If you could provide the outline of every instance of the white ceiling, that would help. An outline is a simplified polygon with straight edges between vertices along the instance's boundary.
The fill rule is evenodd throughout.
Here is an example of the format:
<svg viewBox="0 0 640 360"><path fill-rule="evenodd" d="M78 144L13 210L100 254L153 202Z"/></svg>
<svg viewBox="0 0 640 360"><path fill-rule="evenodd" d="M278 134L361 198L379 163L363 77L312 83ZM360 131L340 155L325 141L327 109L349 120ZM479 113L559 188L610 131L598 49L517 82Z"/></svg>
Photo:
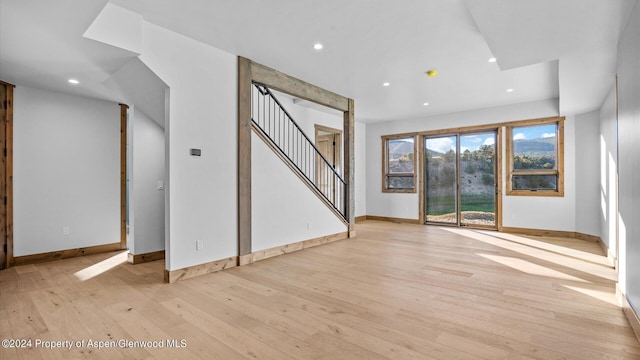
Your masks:
<svg viewBox="0 0 640 360"><path fill-rule="evenodd" d="M437 114L559 97L562 114L596 110L613 84L617 41L635 0L348 0L183 0L112 0L114 4L136 12L146 20L232 53L243 56L356 100L356 119L367 122L419 118ZM22 85L53 89L122 102L134 96L108 84L114 73L126 74L140 65L129 62L139 54L82 37L108 0L0 0L0 79ZM71 76L83 82L74 88L65 82ZM424 73L432 68L439 71L438 77L428 78ZM325 45L322 51L313 50L313 44L319 41ZM487 62L494 55L498 63ZM391 86L383 87L382 82L390 82Z"/></svg>

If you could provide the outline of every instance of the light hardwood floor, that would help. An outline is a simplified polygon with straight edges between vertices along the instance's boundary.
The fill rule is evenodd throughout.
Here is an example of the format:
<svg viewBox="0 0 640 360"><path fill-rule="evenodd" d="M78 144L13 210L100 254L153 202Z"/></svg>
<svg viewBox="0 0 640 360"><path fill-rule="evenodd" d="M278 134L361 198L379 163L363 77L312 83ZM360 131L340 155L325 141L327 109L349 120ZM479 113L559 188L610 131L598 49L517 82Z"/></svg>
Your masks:
<svg viewBox="0 0 640 360"><path fill-rule="evenodd" d="M73 340L72 349L0 349L0 359L138 358L207 359L539 359L640 359L640 347L614 297L615 275L596 243L573 239L527 237L462 229L368 221L357 225L357 237L172 284L163 283L164 261L135 265L126 264L126 253L119 252L18 267L0 271L0 339ZM120 341L162 340L164 348L88 348L88 341ZM183 348L168 348L166 339L185 340ZM85 340L81 349L74 342Z"/></svg>

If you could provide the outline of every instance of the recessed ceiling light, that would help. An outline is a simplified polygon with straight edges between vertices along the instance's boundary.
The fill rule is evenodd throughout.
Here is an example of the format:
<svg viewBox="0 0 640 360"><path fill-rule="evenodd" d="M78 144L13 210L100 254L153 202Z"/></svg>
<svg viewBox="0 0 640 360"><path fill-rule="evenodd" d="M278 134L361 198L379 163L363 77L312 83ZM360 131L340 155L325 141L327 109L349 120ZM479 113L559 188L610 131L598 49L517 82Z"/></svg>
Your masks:
<svg viewBox="0 0 640 360"><path fill-rule="evenodd" d="M75 85L78 85L79 83L80 82L76 79L71 78L73 79L68 79L68 83Z"/></svg>
<svg viewBox="0 0 640 360"><path fill-rule="evenodd" d="M510 88L505 91L509 93L510 93L514 91L514 89Z"/></svg>
<svg viewBox="0 0 640 360"><path fill-rule="evenodd" d="M430 103L427 102L423 103L423 106L429 106L429 104Z"/></svg>
<svg viewBox="0 0 640 360"><path fill-rule="evenodd" d="M390 83L389 82L385 82L382 84L385 88L386 87L390 86Z"/></svg>
<svg viewBox="0 0 640 360"><path fill-rule="evenodd" d="M490 63L494 63L498 60L494 57L491 58L487 61Z"/></svg>
<svg viewBox="0 0 640 360"><path fill-rule="evenodd" d="M316 50L322 50L323 48L323 44L321 43L315 43L313 47Z"/></svg>

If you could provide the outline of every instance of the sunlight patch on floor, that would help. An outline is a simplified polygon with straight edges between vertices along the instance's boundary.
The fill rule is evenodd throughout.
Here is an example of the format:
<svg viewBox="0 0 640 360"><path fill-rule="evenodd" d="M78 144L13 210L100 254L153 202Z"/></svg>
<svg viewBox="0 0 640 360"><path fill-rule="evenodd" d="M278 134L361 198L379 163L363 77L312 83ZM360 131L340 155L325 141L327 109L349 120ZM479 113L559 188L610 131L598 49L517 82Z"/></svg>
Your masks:
<svg viewBox="0 0 640 360"><path fill-rule="evenodd" d="M588 281L542 266L530 262L522 259L511 257L493 255L477 253L478 255L487 259L501 264L514 269L528 274L572 281L588 283Z"/></svg>
<svg viewBox="0 0 640 360"><path fill-rule="evenodd" d="M91 279L116 267L126 262L128 257L128 251L123 251L115 255L102 261L86 268L76 272L74 274L79 280L84 281Z"/></svg>
<svg viewBox="0 0 640 360"><path fill-rule="evenodd" d="M615 281L615 275L612 271L609 277L608 274L609 266L600 265L600 261L594 263L585 259L576 258L573 254L564 254L568 250L559 246L557 251L541 248L536 246L539 242L531 239L527 239L532 244L522 243L518 241L503 239L496 236L504 234L487 234L476 231L471 231L467 229L446 228L445 230L472 239L476 240L537 259L556 264L562 266L572 268L571 264L578 262L587 262L592 265L588 267L582 267L581 271L587 274L599 277L606 280ZM515 238L526 239L515 235L511 235ZM597 258L606 259L603 255Z"/></svg>
<svg viewBox="0 0 640 360"><path fill-rule="evenodd" d="M603 255L599 255L567 247L556 245L522 236L506 233L497 233L492 236L538 248L540 249L568 255L588 261L608 266L606 259Z"/></svg>
<svg viewBox="0 0 640 360"><path fill-rule="evenodd" d="M562 284L562 286L566 288L580 293L613 305L619 307L617 300L613 291L604 291L573 286L567 285Z"/></svg>

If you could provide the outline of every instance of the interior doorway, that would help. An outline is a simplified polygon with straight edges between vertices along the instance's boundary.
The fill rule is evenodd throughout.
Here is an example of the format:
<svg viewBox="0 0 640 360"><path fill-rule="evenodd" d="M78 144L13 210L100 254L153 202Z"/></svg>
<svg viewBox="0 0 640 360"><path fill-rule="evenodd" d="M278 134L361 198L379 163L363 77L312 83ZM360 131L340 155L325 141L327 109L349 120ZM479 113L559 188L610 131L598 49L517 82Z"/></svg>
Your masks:
<svg viewBox="0 0 640 360"><path fill-rule="evenodd" d="M342 176L342 170L340 167L342 156L341 146L342 140L342 131L340 130L320 125L315 125L315 144L318 150L322 155L335 170L338 174ZM340 197L340 194L336 194L337 188L337 184L335 184L335 178L325 166L321 166L323 162L318 160L316 169L317 183L321 189L318 189L330 198Z"/></svg>
<svg viewBox="0 0 640 360"><path fill-rule="evenodd" d="M498 136L498 129L467 133L458 133L424 137L424 169L425 223L492 229L498 229L498 173L498 154L496 147Z"/></svg>

